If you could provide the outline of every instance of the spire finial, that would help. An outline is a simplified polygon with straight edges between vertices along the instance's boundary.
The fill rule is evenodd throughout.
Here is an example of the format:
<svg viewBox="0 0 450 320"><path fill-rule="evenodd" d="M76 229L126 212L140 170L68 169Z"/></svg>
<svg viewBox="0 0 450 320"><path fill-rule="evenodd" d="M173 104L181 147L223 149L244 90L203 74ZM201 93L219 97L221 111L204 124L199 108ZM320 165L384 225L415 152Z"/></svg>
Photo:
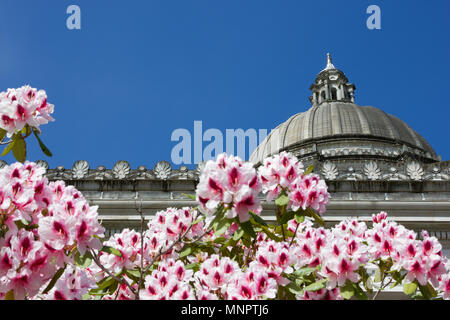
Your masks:
<svg viewBox="0 0 450 320"><path fill-rule="evenodd" d="M325 69L326 70L331 69L335 69L335 67L332 62L332 59L330 53L327 53L327 65Z"/></svg>

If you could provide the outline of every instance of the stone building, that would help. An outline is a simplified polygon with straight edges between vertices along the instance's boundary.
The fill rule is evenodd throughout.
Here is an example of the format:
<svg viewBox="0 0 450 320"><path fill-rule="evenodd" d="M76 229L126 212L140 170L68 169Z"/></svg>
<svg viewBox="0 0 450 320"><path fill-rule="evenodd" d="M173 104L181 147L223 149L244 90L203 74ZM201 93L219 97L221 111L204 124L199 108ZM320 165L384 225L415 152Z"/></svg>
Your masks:
<svg viewBox="0 0 450 320"><path fill-rule="evenodd" d="M304 162L305 167L313 163L315 169L328 183L331 200L324 218L329 226L347 217L358 216L361 220L370 221L373 213L385 211L395 220L416 231L425 229L438 238L445 248L444 253L450 257L450 161L441 161L427 141L403 121L375 107L355 105L355 85L351 84L343 72L335 67L329 54L326 68L320 72L311 86L311 109L294 115L271 132L257 148L249 159L258 166L264 158L284 150L292 152ZM142 166L132 170L128 162L119 160L110 170L104 167L90 168L88 162L80 160L69 169L58 167L50 170L45 161L38 162L47 168L47 175L50 180L63 180L79 189L92 204L99 206L100 218L110 234L125 227L140 228L140 216L137 209L141 206L146 217L168 207L193 206L194 202L185 197L183 193L193 194L202 165L191 171L185 166L175 169L166 161L160 161L152 170ZM272 209L275 205L263 203L263 214L267 220L275 220Z"/></svg>

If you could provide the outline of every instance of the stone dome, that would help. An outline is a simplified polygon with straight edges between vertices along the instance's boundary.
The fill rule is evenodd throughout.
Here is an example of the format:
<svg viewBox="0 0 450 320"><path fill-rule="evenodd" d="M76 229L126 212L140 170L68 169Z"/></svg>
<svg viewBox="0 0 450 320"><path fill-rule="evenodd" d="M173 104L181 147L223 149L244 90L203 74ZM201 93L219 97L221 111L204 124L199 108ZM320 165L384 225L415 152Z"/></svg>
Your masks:
<svg viewBox="0 0 450 320"><path fill-rule="evenodd" d="M349 83L343 72L335 68L331 62L331 58L328 54L327 68L320 72L311 88L313 95L310 99L313 106L305 112L299 113L293 116L273 130L257 148L250 157L250 161L256 164L261 163L264 158L282 151L289 151L301 158L314 153L319 156L340 157L384 158L394 160L407 153L412 157L426 163L437 161L438 157L431 146L425 139L402 120L379 109L371 106L360 106L354 103L354 85Z"/></svg>
<svg viewBox="0 0 450 320"><path fill-rule="evenodd" d="M379 109L371 106L359 106L353 103L345 102L327 102L312 108L305 112L299 113L293 116L273 130L256 149L250 158L253 163L258 163L268 156L287 150L297 149L303 145L314 143L327 143L328 150L331 146L330 142L337 147L354 147L358 145L363 149L364 145L372 147L376 145L386 150L383 154L396 156L395 147L402 149L409 149L422 158L436 160L437 156L433 149L422 136L415 131L402 120Z"/></svg>

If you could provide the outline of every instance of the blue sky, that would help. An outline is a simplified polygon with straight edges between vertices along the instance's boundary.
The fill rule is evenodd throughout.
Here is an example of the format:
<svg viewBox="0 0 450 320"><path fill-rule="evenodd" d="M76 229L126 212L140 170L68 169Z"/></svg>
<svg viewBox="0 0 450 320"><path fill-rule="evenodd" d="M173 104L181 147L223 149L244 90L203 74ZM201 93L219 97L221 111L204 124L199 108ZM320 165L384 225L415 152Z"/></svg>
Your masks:
<svg viewBox="0 0 450 320"><path fill-rule="evenodd" d="M117 160L128 160L133 169L142 164L152 169L159 160L170 160L172 149L176 143L170 141L171 133L179 127L193 131L194 120L202 120L204 129L262 128L273 129L292 115L309 109L309 87L318 72L324 68L326 52L331 52L335 66L341 69L356 86L356 104L373 105L402 119L427 139L444 160L450 160L449 137L449 105L450 45L448 36L450 29L450 4L449 0L423 1L352 1L184 0L139 0L116 1L94 0L2 0L0 7L0 91L27 84L47 91L50 102L55 104L55 122L42 127L42 138L55 155L51 159L43 155L35 141L30 140L28 160L46 159L52 168L61 165L71 169L74 161L87 159L93 169L102 164L111 168ZM66 9L71 3L81 7L82 30L68 30L66 26ZM381 8L381 30L369 30L366 26L366 8L374 3Z"/></svg>

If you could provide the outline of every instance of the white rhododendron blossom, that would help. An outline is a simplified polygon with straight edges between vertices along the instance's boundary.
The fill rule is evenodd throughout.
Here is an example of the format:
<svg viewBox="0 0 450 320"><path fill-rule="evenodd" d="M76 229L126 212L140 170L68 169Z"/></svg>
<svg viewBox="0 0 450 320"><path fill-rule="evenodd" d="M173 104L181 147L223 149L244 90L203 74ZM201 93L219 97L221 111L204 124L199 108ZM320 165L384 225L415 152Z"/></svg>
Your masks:
<svg viewBox="0 0 450 320"><path fill-rule="evenodd" d="M0 92L0 128L7 131L7 136L10 137L15 133L21 131L26 124L39 130L39 126L55 120L51 116L54 110L54 105L49 103L48 104L46 92L43 90L38 90L27 85L16 89L9 89L5 92Z"/></svg>

